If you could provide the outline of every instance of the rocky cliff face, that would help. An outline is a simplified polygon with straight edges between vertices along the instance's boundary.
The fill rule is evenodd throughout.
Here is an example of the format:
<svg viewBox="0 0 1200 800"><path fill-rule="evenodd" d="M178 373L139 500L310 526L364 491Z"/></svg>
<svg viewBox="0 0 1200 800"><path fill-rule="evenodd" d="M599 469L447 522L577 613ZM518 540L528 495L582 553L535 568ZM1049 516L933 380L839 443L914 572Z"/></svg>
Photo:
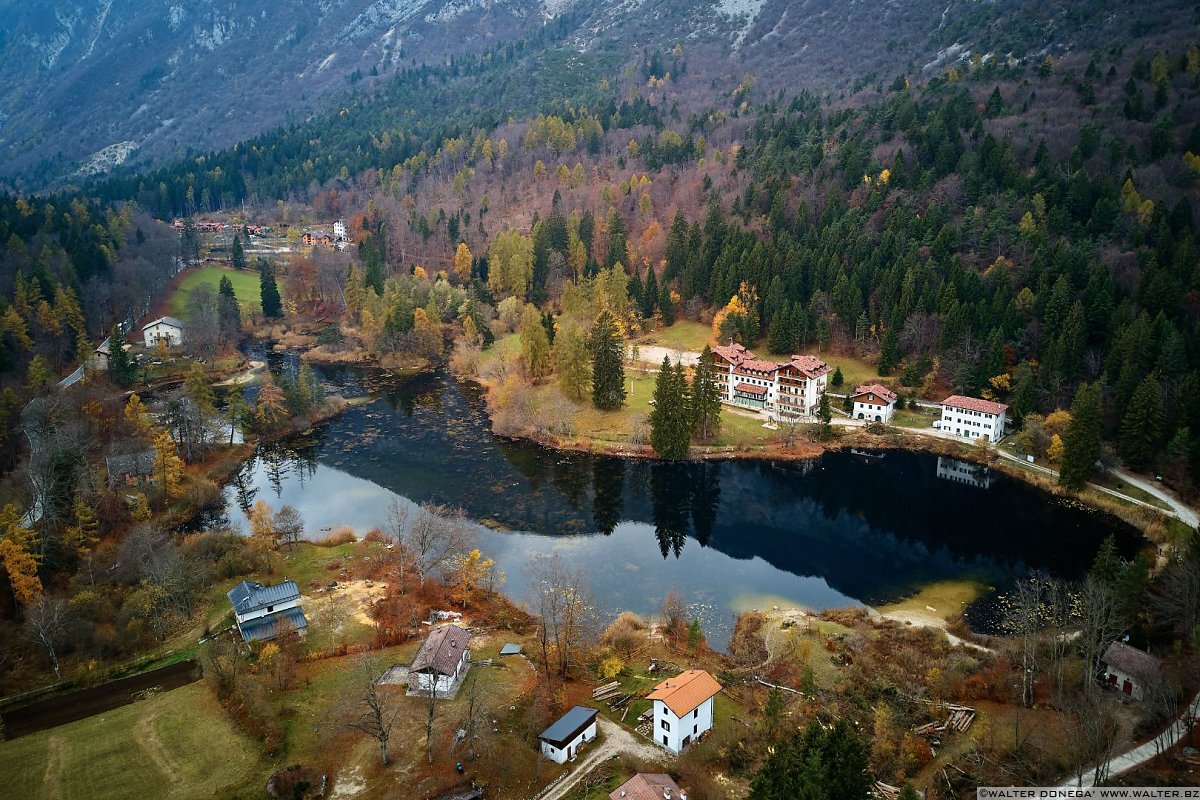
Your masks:
<svg viewBox="0 0 1200 800"><path fill-rule="evenodd" d="M189 0L54 0L0 5L0 178L21 176L23 187L34 188L127 162L147 161L230 144L318 109L330 108L368 82L384 79L403 65L428 63L518 39L557 14L573 11L574 28L563 46L579 50L606 49L635 58L639 51L682 43L696 63L737 80L747 72L774 86L821 90L915 73L931 63L937 69L980 52L1029 56L1048 49L1096 44L1128 30L1136 15L1168 25L1175 7L1185 17L1187 3L1165 0L1150 3L1050 0L986 3L947 0Z"/></svg>

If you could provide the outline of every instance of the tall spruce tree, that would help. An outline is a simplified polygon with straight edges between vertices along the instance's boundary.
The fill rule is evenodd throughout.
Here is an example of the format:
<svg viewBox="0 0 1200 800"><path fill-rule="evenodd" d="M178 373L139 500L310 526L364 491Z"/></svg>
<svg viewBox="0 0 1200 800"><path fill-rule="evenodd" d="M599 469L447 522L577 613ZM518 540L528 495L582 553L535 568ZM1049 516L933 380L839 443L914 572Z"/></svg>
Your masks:
<svg viewBox="0 0 1200 800"><path fill-rule="evenodd" d="M1060 485L1073 491L1078 491L1088 482L1101 451L1103 416L1100 384L1082 384L1077 391L1071 407L1071 420L1066 429L1064 439L1064 450L1059 477Z"/></svg>
<svg viewBox="0 0 1200 800"><path fill-rule="evenodd" d="M244 270L246 266L245 252L239 235L235 233L232 240L231 257L231 265L238 270Z"/></svg>
<svg viewBox="0 0 1200 800"><path fill-rule="evenodd" d="M691 397L692 405L692 426L693 434L702 441L711 439L717 436L720 430L720 388L716 378L716 371L714 357L710 347L706 344L698 362L693 377Z"/></svg>
<svg viewBox="0 0 1200 800"><path fill-rule="evenodd" d="M1162 390L1154 375L1150 374L1144 378L1135 391L1122 421L1120 435L1120 453L1122 458L1130 467L1140 470L1150 466L1162 442L1165 414Z"/></svg>
<svg viewBox="0 0 1200 800"><path fill-rule="evenodd" d="M654 396L654 408L650 414L651 444L656 453L663 458L673 460L685 459L688 455L691 426L685 379L681 365L672 366L669 357L664 356L656 381Z"/></svg>
<svg viewBox="0 0 1200 800"><path fill-rule="evenodd" d="M623 361L623 349L616 320L610 311L605 310L598 317L593 327L590 338L593 371L592 390L593 402L596 408L602 410L614 410L623 406L626 395Z"/></svg>
<svg viewBox="0 0 1200 800"><path fill-rule="evenodd" d="M282 304L273 267L270 262L260 258L258 265L260 280L260 289L262 310L265 317L270 318L282 318L283 314Z"/></svg>
<svg viewBox="0 0 1200 800"><path fill-rule="evenodd" d="M826 800L832 798L861 798L869 796L871 787L867 753L860 739L847 721L839 720L827 731L814 719L807 728L778 744L751 782L749 800Z"/></svg>
<svg viewBox="0 0 1200 800"><path fill-rule="evenodd" d="M127 343L120 325L114 325L110 336L109 345L108 371L113 382L122 387L127 387L133 383L136 368L125 348Z"/></svg>

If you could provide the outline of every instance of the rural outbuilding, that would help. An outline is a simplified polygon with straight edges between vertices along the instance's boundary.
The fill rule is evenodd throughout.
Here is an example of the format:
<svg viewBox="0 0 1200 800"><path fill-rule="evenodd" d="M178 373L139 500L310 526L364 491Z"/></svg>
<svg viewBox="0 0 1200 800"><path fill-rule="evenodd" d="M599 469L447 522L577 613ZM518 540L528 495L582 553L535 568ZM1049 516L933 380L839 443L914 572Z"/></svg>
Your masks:
<svg viewBox="0 0 1200 800"><path fill-rule="evenodd" d="M610 800L688 800L686 795L669 775L658 773L638 773L609 794Z"/></svg>
<svg viewBox="0 0 1200 800"><path fill-rule="evenodd" d="M561 764L573 758L586 743L596 739L598 710L583 706L575 706L539 735L540 749L543 755L555 762Z"/></svg>
<svg viewBox="0 0 1200 800"><path fill-rule="evenodd" d="M1160 678L1161 660L1144 651L1115 640L1109 646L1101 659L1104 672L1104 679L1108 686L1134 699L1142 699L1145 688Z"/></svg>
<svg viewBox="0 0 1200 800"><path fill-rule="evenodd" d="M506 656L517 655L521 653L522 649L521 645L513 643L505 643L499 652L499 656Z"/></svg>
<svg viewBox="0 0 1200 800"><path fill-rule="evenodd" d="M469 669L471 633L455 625L448 625L433 630L418 652L410 667L409 693L428 696L430 692L441 698L452 697Z"/></svg>

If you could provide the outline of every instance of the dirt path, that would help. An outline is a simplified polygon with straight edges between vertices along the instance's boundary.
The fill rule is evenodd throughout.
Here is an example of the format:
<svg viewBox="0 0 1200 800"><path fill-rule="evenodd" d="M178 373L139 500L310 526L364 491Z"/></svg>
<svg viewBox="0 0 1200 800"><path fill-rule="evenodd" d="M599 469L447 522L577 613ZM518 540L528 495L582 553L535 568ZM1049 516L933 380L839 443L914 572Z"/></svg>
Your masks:
<svg viewBox="0 0 1200 800"><path fill-rule="evenodd" d="M139 719L136 726L137 730L137 742L169 782L174 783L178 782L180 778L171 758L161 741L154 726L157 716L157 712L150 712Z"/></svg>
<svg viewBox="0 0 1200 800"><path fill-rule="evenodd" d="M604 717L598 717L598 728L603 734L603 740L581 760L576 763L566 778L538 800L562 800L588 772L605 760L622 753L627 753L648 761L664 761L668 754L663 750Z"/></svg>
<svg viewBox="0 0 1200 800"><path fill-rule="evenodd" d="M1138 488L1170 506L1176 517L1192 528L1200 528L1200 519L1195 510L1179 501L1172 495L1166 492L1154 482L1145 480L1121 469L1114 469L1113 472L1124 481Z"/></svg>
<svg viewBox="0 0 1200 800"><path fill-rule="evenodd" d="M248 369L241 373L214 384L217 387L223 387L243 385L252 382L261 375L265 367L265 362L258 360L250 360Z"/></svg>
<svg viewBox="0 0 1200 800"><path fill-rule="evenodd" d="M1178 742L1187 733L1187 727L1184 721L1185 717L1200 714L1200 694L1196 694L1186 709L1170 726L1154 739L1134 747L1116 756L1109 761L1103 777L1105 781L1129 771L1158 756ZM1096 767L1092 766L1085 771L1081 778L1073 776L1059 785L1064 787L1092 788L1095 784Z"/></svg>
<svg viewBox="0 0 1200 800"><path fill-rule="evenodd" d="M47 745L48 750L46 770L43 781L45 797L55 800L62 797L62 792L59 778L63 768L63 761L65 749L65 740L58 736L52 736L48 738Z"/></svg>
<svg viewBox="0 0 1200 800"><path fill-rule="evenodd" d="M984 652L993 652L990 648L962 638L951 633L947 630L947 624L945 620L933 614L926 614L918 611L904 610L902 611L875 612L879 617L914 626L932 628L941 630L951 644L974 649Z"/></svg>
<svg viewBox="0 0 1200 800"><path fill-rule="evenodd" d="M660 365L664 357L670 357L672 364L681 361L686 366L695 366L699 361L699 353L691 351L654 345L638 345L638 360L645 364Z"/></svg>

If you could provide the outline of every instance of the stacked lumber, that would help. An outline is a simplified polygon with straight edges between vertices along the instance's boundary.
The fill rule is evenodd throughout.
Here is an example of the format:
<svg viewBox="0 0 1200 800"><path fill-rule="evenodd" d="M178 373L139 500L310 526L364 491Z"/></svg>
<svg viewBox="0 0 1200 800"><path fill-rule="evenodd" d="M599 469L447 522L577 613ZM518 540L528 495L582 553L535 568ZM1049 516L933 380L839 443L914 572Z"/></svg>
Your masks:
<svg viewBox="0 0 1200 800"><path fill-rule="evenodd" d="M914 727L913 732L921 736L930 736L951 731L966 732L970 727L976 715L976 710L970 707L946 704L945 708L948 712L948 716L943 720L928 723Z"/></svg>
<svg viewBox="0 0 1200 800"><path fill-rule="evenodd" d="M620 684L616 680L593 689L592 696L594 701L603 701L614 697L620 694Z"/></svg>

